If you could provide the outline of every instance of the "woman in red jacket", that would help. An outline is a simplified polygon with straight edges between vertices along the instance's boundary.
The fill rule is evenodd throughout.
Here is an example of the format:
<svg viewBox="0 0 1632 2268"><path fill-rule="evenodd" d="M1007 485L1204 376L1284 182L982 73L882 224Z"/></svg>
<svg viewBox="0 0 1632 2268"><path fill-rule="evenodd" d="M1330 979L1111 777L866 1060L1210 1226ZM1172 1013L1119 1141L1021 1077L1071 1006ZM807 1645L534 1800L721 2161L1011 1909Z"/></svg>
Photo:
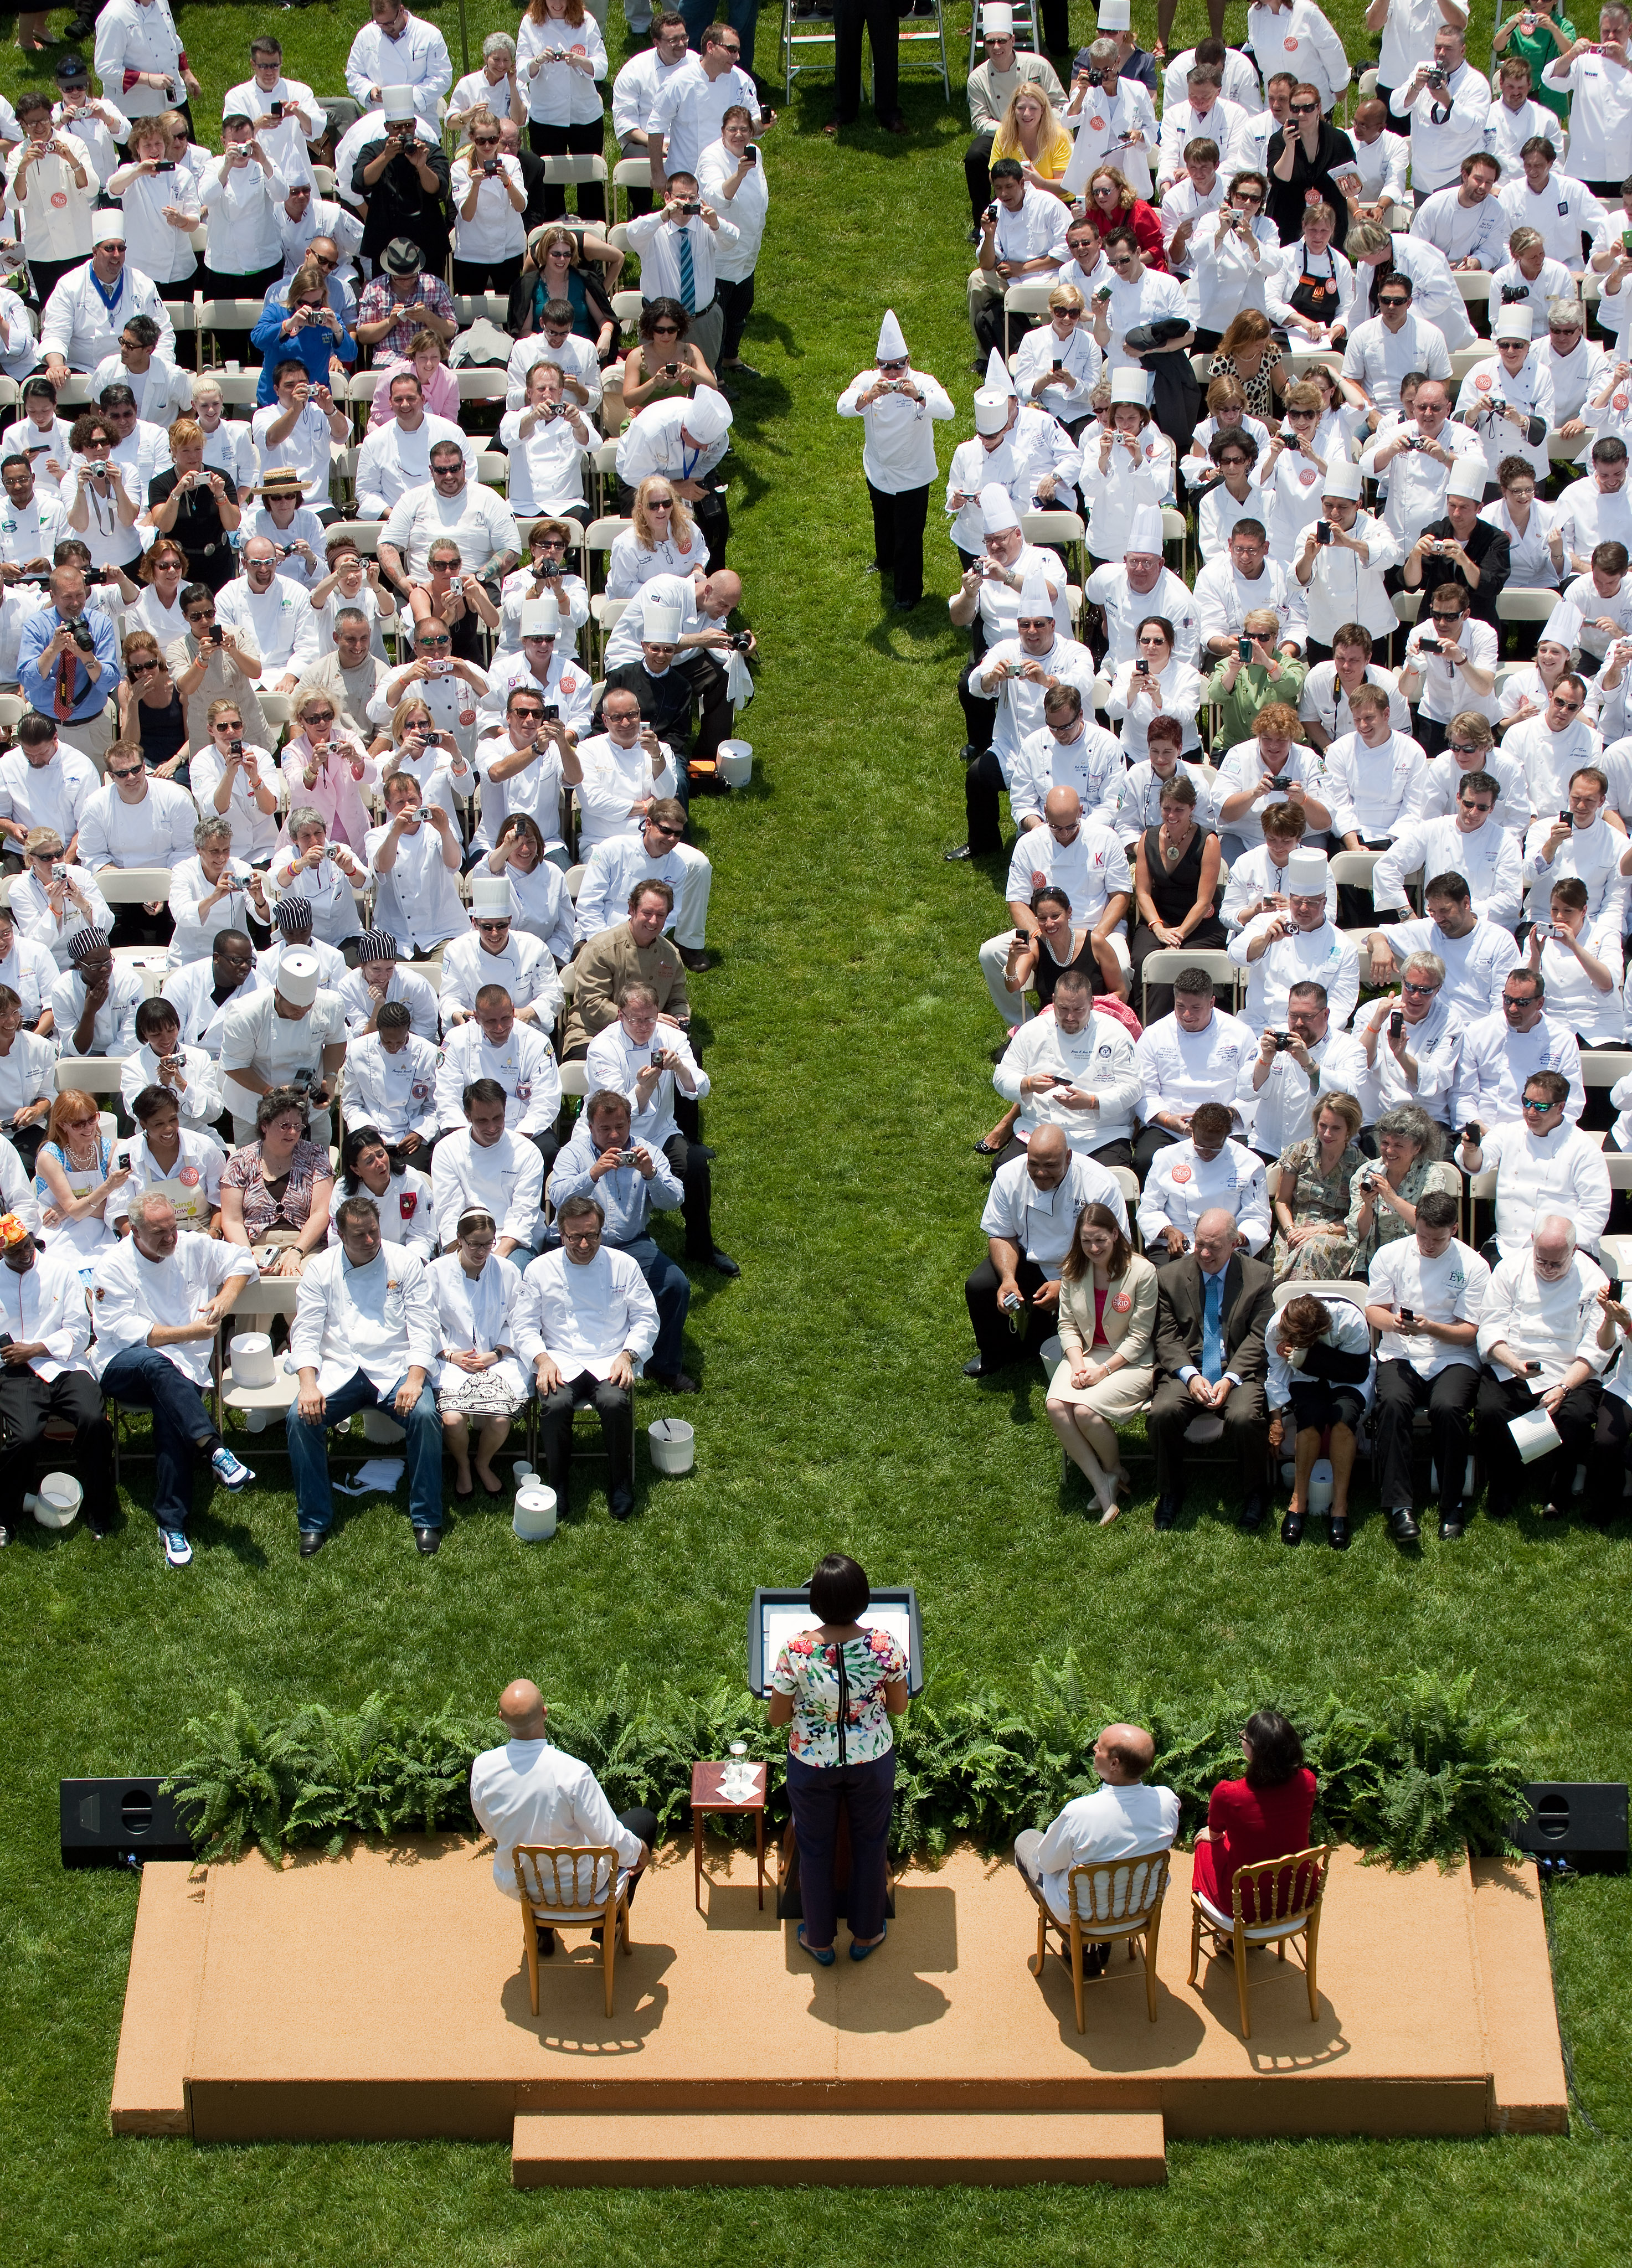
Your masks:
<svg viewBox="0 0 1632 2268"><path fill-rule="evenodd" d="M1240 1743L1247 1763L1244 1779L1219 1782L1210 1795L1207 1826L1197 1836L1192 1887L1230 1925L1232 1880L1237 1868L1307 1848L1317 1787L1316 1775L1305 1766L1301 1739L1287 1718L1271 1708L1257 1711L1244 1727Z"/></svg>
<svg viewBox="0 0 1632 2268"><path fill-rule="evenodd" d="M1168 272L1161 222L1149 202L1139 197L1121 171L1111 165L1102 165L1097 168L1087 184L1089 213L1097 218L1103 235L1113 226L1125 224L1134 228L1145 264L1159 272Z"/></svg>

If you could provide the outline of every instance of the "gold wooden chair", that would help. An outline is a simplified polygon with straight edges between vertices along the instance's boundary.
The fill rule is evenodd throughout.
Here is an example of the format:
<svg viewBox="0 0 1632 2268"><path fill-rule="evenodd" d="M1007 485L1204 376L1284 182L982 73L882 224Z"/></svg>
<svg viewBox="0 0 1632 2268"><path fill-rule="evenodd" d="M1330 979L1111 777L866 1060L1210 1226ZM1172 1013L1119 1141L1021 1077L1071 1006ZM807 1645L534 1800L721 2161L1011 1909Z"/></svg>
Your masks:
<svg viewBox="0 0 1632 2268"><path fill-rule="evenodd" d="M1067 1942L1073 1977L1077 2031L1085 2032L1084 1945L1126 1940L1129 1961L1134 1958L1136 1940L1142 1940L1148 2018L1156 2021L1156 1961L1163 1904L1170 1875L1170 1851L1163 1850L1130 1854L1118 1860L1071 1867L1067 1875L1068 1932L1058 1922L1038 1889L1032 1888L1038 1910L1037 1955L1027 1965L1040 1978L1047 1955L1047 1931L1052 1923Z"/></svg>
<svg viewBox="0 0 1632 2268"><path fill-rule="evenodd" d="M1320 1916L1327 1879L1331 1845L1322 1845L1236 1869L1231 1882L1232 1912L1229 1915L1197 1891L1192 1892L1193 1931L1188 1984L1195 1985L1204 1923L1219 1934L1231 1933L1243 2037L1251 2037L1246 1955L1250 1948L1274 1943L1279 1959L1284 1962L1289 1942L1302 1936L1311 2021L1318 2021L1317 1953Z"/></svg>
<svg viewBox="0 0 1632 2268"><path fill-rule="evenodd" d="M532 2014L539 2014L539 1926L602 1928L606 2014L614 2014L615 1959L619 1942L626 1954L630 1948L627 1889L631 1877L610 1846L517 1845L512 1853L521 1906Z"/></svg>

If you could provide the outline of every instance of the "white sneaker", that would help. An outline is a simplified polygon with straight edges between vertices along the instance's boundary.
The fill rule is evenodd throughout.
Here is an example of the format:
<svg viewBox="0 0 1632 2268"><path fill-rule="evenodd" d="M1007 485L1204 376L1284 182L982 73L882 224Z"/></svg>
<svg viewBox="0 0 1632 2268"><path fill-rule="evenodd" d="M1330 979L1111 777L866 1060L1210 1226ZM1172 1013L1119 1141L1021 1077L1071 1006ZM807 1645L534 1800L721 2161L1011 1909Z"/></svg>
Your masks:
<svg viewBox="0 0 1632 2268"><path fill-rule="evenodd" d="M167 1565L180 1568L192 1563L193 1550L186 1532L179 1528L161 1528L159 1532Z"/></svg>

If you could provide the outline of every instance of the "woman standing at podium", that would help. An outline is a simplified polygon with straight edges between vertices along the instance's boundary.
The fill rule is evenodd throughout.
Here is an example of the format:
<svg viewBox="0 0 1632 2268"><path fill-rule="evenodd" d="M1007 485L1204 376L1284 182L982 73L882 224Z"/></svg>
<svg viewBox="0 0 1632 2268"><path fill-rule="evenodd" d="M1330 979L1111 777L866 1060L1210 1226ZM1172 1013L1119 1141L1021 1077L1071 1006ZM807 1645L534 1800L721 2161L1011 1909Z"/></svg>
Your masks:
<svg viewBox="0 0 1632 2268"><path fill-rule="evenodd" d="M823 1967L834 1963L835 1907L834 1859L839 1804L848 1807L851 1865L846 1905L853 1961L863 1959L886 1938L886 1856L896 1774L890 1718L905 1715L908 1704L907 1661L899 1646L885 1631L863 1630L858 1618L868 1606L871 1590L865 1572L854 1560L834 1553L817 1564L809 1586L810 1606L821 1624L782 1646L770 1681L769 1724L791 1726L786 1771L804 1915L798 1942Z"/></svg>

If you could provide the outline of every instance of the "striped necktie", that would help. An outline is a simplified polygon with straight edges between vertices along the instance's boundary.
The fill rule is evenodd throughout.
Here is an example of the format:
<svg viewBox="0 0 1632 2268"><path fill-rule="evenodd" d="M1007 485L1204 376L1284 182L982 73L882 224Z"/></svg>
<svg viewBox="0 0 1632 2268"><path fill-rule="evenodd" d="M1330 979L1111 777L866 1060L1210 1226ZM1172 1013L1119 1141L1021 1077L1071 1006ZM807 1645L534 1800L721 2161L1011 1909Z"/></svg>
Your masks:
<svg viewBox="0 0 1632 2268"><path fill-rule="evenodd" d="M683 226L679 232L678 251L681 301L688 314L696 313L694 262L688 227Z"/></svg>

